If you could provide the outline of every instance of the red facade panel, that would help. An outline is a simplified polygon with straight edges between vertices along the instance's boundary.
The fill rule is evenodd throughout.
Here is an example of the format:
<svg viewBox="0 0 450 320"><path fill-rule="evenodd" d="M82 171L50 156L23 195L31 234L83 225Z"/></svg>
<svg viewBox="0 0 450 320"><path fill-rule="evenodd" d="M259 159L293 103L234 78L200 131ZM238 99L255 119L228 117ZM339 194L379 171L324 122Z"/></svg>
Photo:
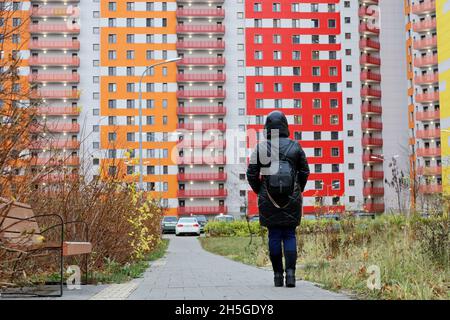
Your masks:
<svg viewBox="0 0 450 320"><path fill-rule="evenodd" d="M342 91L330 91L330 84L340 84L342 80L341 59L324 59L324 52L334 51L338 53L341 49L341 45L332 41L322 42L323 36L336 36L341 34L340 12L308 12L292 9L294 4L306 5L304 1L290 1L286 0L273 2L255 0L246 2L246 13L247 25L253 25L253 19L284 19L314 20L315 27L290 28L285 26L281 27L264 27L269 23L261 23L262 27L246 28L246 67L296 67L296 70L288 75L247 75L246 82L247 116L264 116L273 111L274 107L257 107L257 100L271 100L278 99L292 106L292 100L300 100L300 104L293 108L287 108L283 105L282 111L288 116L297 116L295 125L290 124L291 138L294 138L294 132L310 133L315 132L343 132ZM307 158L310 164L343 164L344 145L342 140L318 140L310 141L303 139L299 142L304 149L322 148L321 156ZM343 165L339 173L312 173L310 180L322 180L325 186L340 180L340 190L307 190L304 195L312 203L312 197L344 196L344 182ZM254 133L263 129L263 124L246 126L250 134L248 147L253 148L255 144ZM258 214L256 195L250 192L249 197L249 215ZM306 4L339 4L338 0L315 0ZM318 43L303 43L305 38L316 34L322 40ZM330 205L327 209L340 213L345 209L341 206L332 206L329 198ZM320 84L320 90L316 92L309 90L314 82ZM305 213L314 213L314 206L305 205ZM316 50L320 52L321 59L314 59L313 54ZM320 74L313 73L313 67L320 67ZM314 116L321 116L321 122L314 121ZM275 84L281 85L281 90L275 91ZM313 104L316 99L320 99L320 106Z"/></svg>

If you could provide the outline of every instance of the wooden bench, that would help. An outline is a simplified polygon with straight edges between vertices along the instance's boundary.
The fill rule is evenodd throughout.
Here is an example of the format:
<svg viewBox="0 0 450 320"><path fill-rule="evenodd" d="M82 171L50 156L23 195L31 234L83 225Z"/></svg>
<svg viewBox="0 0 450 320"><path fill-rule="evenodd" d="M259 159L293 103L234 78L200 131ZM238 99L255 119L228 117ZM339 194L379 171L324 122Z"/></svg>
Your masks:
<svg viewBox="0 0 450 320"><path fill-rule="evenodd" d="M1 198L0 199L0 242L4 242L5 246L10 250L18 250L26 254L30 254L45 250L49 251L54 250L59 251L60 261L59 271L60 275L60 279L59 283L60 291L57 296L62 296L63 292L64 261L64 257L79 255L85 255L85 281L88 282L88 256L92 251L92 244L88 242L89 236L88 225L82 221L74 221L64 222L61 216L54 214L35 215L30 205ZM84 241L65 241L65 227L71 224L84 224ZM36 218L54 218L59 222L44 229L40 229ZM59 227L61 232L59 240L50 242L45 239L46 233ZM8 294L6 291L1 294Z"/></svg>

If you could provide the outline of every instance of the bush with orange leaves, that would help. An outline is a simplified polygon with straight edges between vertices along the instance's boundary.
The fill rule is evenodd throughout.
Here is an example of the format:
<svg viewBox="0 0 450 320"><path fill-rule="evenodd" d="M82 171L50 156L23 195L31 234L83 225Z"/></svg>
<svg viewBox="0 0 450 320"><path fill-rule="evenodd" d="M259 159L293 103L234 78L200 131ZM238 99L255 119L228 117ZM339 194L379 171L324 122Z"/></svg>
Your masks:
<svg viewBox="0 0 450 320"><path fill-rule="evenodd" d="M83 221L88 224L90 230L88 240L93 246L93 251L89 258L89 270L93 272L102 270L111 261L118 264L132 263L141 260L159 244L161 240L160 224L164 211L156 199L152 199L136 189L132 184L126 184L114 179L104 180L96 180L86 183L81 179L64 181L44 189L30 190L29 194L20 200L31 204L36 215L45 214L58 214L66 221ZM29 280L35 280L37 276L41 279L58 271L58 256L54 254L44 256L25 255L15 252L8 251L7 244L2 247L0 242L0 282L7 283L25 283ZM65 231L65 239L82 241L85 234L84 225L75 224L68 225ZM58 241L60 234L60 230L56 229L46 235L45 241ZM81 257L71 257L64 262L68 265L76 264L83 268ZM55 221L50 218L38 220L39 225L43 227L52 225Z"/></svg>

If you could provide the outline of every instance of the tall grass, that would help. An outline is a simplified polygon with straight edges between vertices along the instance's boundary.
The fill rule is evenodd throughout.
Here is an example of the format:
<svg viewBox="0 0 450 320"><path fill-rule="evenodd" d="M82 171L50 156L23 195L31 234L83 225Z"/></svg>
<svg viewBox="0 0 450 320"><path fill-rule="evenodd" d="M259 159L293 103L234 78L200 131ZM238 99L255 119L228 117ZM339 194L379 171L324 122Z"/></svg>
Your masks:
<svg viewBox="0 0 450 320"><path fill-rule="evenodd" d="M304 221L297 230L297 236L299 256L297 274L298 278L320 283L330 290L342 290L351 291L361 298L372 299L449 299L450 273L449 253L450 247L449 223L448 216L432 217L428 219L413 217L409 219L402 216L386 215L373 220L356 220L348 217L339 222L326 220L320 221ZM266 245L258 238L251 248L247 237L234 238L230 237L210 237L202 240L203 247L207 250L230 257L235 260L255 265L269 265L268 259L261 259L260 254L267 254ZM378 266L381 273L381 288L372 290L367 287L368 271L370 266ZM220 236L225 236L216 229L214 233ZM226 234L230 234L229 225Z"/></svg>

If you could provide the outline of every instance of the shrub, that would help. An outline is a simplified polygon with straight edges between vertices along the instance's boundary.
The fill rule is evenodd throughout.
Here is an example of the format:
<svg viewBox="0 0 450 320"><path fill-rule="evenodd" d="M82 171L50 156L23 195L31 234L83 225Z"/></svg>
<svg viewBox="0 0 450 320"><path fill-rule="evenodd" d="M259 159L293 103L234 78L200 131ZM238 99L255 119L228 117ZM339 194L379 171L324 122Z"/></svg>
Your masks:
<svg viewBox="0 0 450 320"><path fill-rule="evenodd" d="M140 261L161 242L160 223L164 212L158 201L135 189L133 185L124 183L114 180L96 180L86 183L81 180L70 183L66 183L55 186L51 189L41 189L33 190L20 200L31 204L36 215L45 214L58 214L66 221L84 221L90 227L89 240L93 246L93 251L89 258L89 268L92 273L115 266L123 266ZM23 282L28 274L34 274L38 273L51 274L57 270L58 262L56 255L50 255L43 258L34 259L33 255L23 255L13 252L9 252L6 244L0 250L0 282ZM83 240L84 232L83 224L68 225L65 231L65 239L76 241ZM60 234L60 229L56 228L46 235L46 242L58 241ZM76 256L65 259L67 264L76 264L84 268L81 262L82 256ZM37 221L42 229L56 223L48 218ZM19 267L13 269L14 264Z"/></svg>
<svg viewBox="0 0 450 320"><path fill-rule="evenodd" d="M248 223L245 221L223 222L218 222L214 221L212 222L208 222L205 227L205 235L212 237L243 237L252 235L260 235L261 232L265 233L264 229L261 228L258 222L252 222Z"/></svg>

